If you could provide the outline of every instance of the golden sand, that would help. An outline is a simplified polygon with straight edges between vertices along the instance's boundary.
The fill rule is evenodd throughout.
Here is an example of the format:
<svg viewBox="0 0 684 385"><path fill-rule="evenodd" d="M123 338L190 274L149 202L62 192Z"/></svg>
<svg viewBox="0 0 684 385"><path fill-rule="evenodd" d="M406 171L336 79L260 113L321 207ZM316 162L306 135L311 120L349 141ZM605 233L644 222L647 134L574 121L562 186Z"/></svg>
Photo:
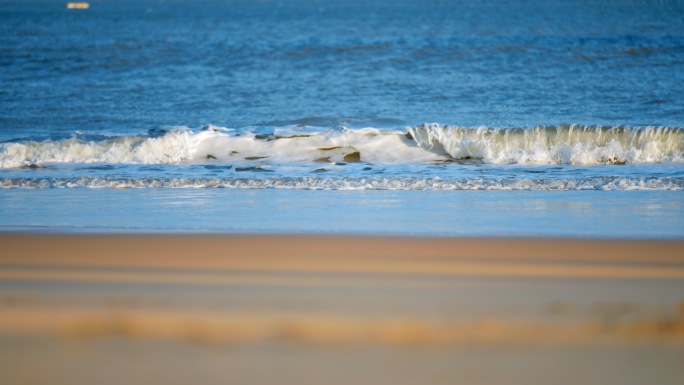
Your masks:
<svg viewBox="0 0 684 385"><path fill-rule="evenodd" d="M183 383L201 378L204 383L324 382L329 383L494 383L575 383L568 374L579 370L582 383L676 383L684 374L684 241L573 240L555 239L476 239L325 236L129 236L20 235L0 234L0 368L11 383L93 383L106 374L112 383ZM140 376L115 369L133 365ZM205 367L198 374L192 367Z"/></svg>

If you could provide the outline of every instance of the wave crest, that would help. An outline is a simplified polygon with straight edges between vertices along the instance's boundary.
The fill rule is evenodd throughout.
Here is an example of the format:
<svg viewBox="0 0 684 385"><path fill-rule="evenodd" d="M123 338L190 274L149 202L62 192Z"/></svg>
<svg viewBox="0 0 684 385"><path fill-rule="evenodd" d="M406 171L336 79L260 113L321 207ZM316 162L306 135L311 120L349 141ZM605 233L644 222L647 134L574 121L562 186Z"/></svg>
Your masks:
<svg viewBox="0 0 684 385"><path fill-rule="evenodd" d="M0 143L0 168L13 168L52 163L118 163L141 164L178 164L192 157L191 151L194 134L187 130L173 130L158 137L142 136L115 137L102 140L88 140L77 137L64 140L54 140Z"/></svg>
<svg viewBox="0 0 684 385"><path fill-rule="evenodd" d="M611 127L568 125L527 128L467 128L434 124L426 124L401 130L383 130L374 128L352 129L309 129L302 131L291 128L276 128L266 132L256 130L234 130L211 126L197 132L187 128L176 128L158 135L127 136L90 140L81 136L63 140L29 141L0 143L0 168L15 168L51 163L196 164L270 164L360 162L379 164L421 164L450 161L465 161L492 164L582 165L643 163L684 162L684 129L668 127L635 128L624 126Z"/></svg>
<svg viewBox="0 0 684 385"><path fill-rule="evenodd" d="M684 129L669 127L656 127L636 128L624 126L607 127L597 126L568 125L505 129L481 127L477 128L467 128L434 124L425 124L408 130L418 145L427 150L459 160L466 159L479 159L486 163L499 164L556 164L579 165L678 162L684 161Z"/></svg>

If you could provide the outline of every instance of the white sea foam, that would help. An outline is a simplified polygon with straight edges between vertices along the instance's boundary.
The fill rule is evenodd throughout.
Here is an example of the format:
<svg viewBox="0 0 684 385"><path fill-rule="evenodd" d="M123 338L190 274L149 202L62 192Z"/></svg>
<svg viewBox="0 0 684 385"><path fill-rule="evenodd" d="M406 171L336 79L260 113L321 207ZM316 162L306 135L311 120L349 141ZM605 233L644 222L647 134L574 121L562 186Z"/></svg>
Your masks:
<svg viewBox="0 0 684 385"><path fill-rule="evenodd" d="M566 126L513 129L472 128L427 124L402 130L356 129L331 129L309 130L299 133L295 130L275 130L267 134L251 131L237 131L214 126L196 132L184 127L172 129L160 136L138 136L116 137L95 141L76 137L64 140L29 141L0 143L0 168L13 168L53 163L188 164L256 164L324 163L363 162L378 164L420 164L444 161L475 161L489 164L584 165L638 163L684 162L684 129L678 128L648 127L644 128L621 127Z"/></svg>
<svg viewBox="0 0 684 385"><path fill-rule="evenodd" d="M572 125L518 129L466 128L433 124L427 124L411 128L410 132L420 146L434 152L447 155L454 159L481 159L484 163L499 164L563 164L580 165L642 163L679 162L684 161L684 130L678 128L656 127L636 128L620 126L612 127L604 127Z"/></svg>
<svg viewBox="0 0 684 385"><path fill-rule="evenodd" d="M263 163L273 164L294 163L327 163L357 161L384 164L409 163L424 163L443 159L443 157L420 148L401 131L383 131L373 128L358 129L324 130L317 132L308 132L301 134L276 130L273 135L258 135L252 132L246 132L235 135L227 135L222 132L208 130L197 135L204 135L196 141L191 162L203 162L210 160L232 163L241 163L258 160Z"/></svg>
<svg viewBox="0 0 684 385"><path fill-rule="evenodd" d="M98 141L88 141L76 138L57 141L49 140L38 142L33 141L4 143L0 144L0 168L12 168L50 163L118 163L141 164L175 164L183 162L192 157L192 149L199 136L188 130L178 129L169 132L160 137L137 136L119 137Z"/></svg>
<svg viewBox="0 0 684 385"><path fill-rule="evenodd" d="M332 177L328 178L310 177L235 178L119 178L97 177L78 177L74 178L12 178L0 179L0 189L85 188L217 188L240 189L284 189L307 190L488 190L568 191L579 190L623 191L628 190L684 190L684 178L668 177L655 178L633 177L596 177L553 179L533 179L529 178L509 179L501 178L495 179L473 178L445 180L438 178L390 177Z"/></svg>

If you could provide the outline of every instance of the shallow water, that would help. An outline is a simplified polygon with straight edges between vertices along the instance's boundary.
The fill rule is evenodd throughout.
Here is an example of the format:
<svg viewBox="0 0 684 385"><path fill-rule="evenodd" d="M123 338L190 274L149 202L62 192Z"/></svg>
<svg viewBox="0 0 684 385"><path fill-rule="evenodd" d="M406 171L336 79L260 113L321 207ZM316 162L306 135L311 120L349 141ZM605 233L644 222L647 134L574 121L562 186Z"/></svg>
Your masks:
<svg viewBox="0 0 684 385"><path fill-rule="evenodd" d="M233 189L160 189L60 189L4 190L0 196L0 231L81 232L246 233L312 233L437 236L497 236L651 238L680 238L684 231L684 202L679 191L568 191L562 192L512 191L323 191L276 189L237 190Z"/></svg>

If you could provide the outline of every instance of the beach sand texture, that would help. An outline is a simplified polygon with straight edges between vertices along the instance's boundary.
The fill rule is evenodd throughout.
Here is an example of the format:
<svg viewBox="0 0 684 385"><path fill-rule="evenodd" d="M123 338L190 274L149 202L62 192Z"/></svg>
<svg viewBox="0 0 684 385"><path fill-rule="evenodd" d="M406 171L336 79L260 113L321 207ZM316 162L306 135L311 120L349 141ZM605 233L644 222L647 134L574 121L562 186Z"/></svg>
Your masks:
<svg viewBox="0 0 684 385"><path fill-rule="evenodd" d="M357 236L247 235L30 235L0 234L0 370L6 384L185 384L190 382L252 384L274 383L441 384L613 384L680 384L684 376L684 241L373 237Z"/></svg>

